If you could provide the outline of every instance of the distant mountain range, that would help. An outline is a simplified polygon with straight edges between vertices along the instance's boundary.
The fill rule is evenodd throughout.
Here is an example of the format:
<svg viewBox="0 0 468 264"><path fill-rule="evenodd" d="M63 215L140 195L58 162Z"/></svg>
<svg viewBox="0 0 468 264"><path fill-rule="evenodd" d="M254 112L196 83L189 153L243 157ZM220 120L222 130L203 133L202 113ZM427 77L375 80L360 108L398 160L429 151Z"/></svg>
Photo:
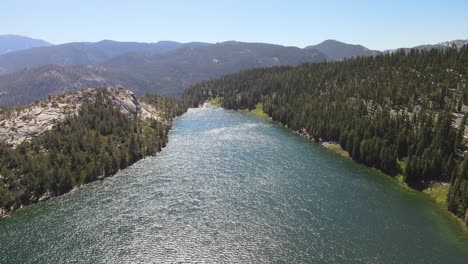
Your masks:
<svg viewBox="0 0 468 264"><path fill-rule="evenodd" d="M0 54L20 50L28 49L32 48L37 47L51 46L52 44L45 41L22 36L14 35L0 35Z"/></svg>
<svg viewBox="0 0 468 264"><path fill-rule="evenodd" d="M182 48L195 48L209 46L214 44L197 42L187 43L181 43L169 41L163 41L155 43L121 42L106 40L94 43L88 42L77 42L58 45L38 47L39 48L20 50L0 55L0 75L11 73L28 68L49 65L94 65L114 58L127 53L138 53L142 56L161 54ZM379 51L372 51L360 45L353 45L340 42L333 40L327 40L317 45L306 47L305 50L309 50L315 52L320 51L326 60L340 60L346 57L379 55ZM219 50L216 46L213 50L208 49L203 51L204 55L215 56ZM255 52L260 52L263 48L258 46ZM286 60L277 64L279 65L288 64ZM304 61L309 61L306 54ZM244 53L244 55L252 55L252 53ZM135 56L135 54L127 56L130 57ZM176 56L183 56L183 53ZM152 57L156 60L156 55ZM276 47L282 47L277 44ZM213 52L213 54L207 54Z"/></svg>
<svg viewBox="0 0 468 264"><path fill-rule="evenodd" d="M95 43L80 42L26 49L0 55L0 104L15 105L29 103L63 91L74 90L85 87L120 86L127 88L139 95L147 93L156 93L168 95L179 95L192 84L224 75L252 68L268 67L284 65L296 65L308 62L319 62L327 60L341 60L345 58L360 56L374 56L384 53L358 45L354 45L332 40L327 40L319 44L301 48L261 43L248 43L231 41L214 44L197 42L183 43L164 41L153 43L121 42L106 40ZM460 46L468 42L468 40L458 40L432 45L424 45L416 47L420 49L445 48L454 44Z"/></svg>
<svg viewBox="0 0 468 264"><path fill-rule="evenodd" d="M132 52L123 54L102 62L89 65L76 65L72 66L54 65L49 65L24 69L20 71L0 76L0 104L16 105L29 103L35 100L43 99L49 95L69 90L75 90L83 87L116 86L121 86L129 89L140 95L147 93L156 93L168 95L180 95L187 88L194 83L215 78L227 74L247 69L285 65L296 65L308 62L316 62L323 61L327 58L320 52L315 50L260 43L247 43L231 41L209 45L185 45L167 52Z"/></svg>

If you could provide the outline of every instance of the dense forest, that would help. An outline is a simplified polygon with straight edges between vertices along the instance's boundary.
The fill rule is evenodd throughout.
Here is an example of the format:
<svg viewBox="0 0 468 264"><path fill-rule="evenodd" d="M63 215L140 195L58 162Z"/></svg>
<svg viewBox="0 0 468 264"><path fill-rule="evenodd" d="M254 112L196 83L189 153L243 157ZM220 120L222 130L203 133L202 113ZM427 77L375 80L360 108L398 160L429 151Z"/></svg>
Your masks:
<svg viewBox="0 0 468 264"><path fill-rule="evenodd" d="M151 119L142 120L141 118L124 114L111 103L105 89L98 91L96 101L92 103L83 104L77 114L68 117L43 135L30 141L25 141L15 148L0 142L0 208L7 212L28 204L33 203L44 197L59 195L68 192L73 188L114 174L120 169L127 167L145 156L152 155L165 146L172 118L186 111L179 100L164 97L152 96L145 96L142 100L150 104L163 114L162 119L158 121Z"/></svg>
<svg viewBox="0 0 468 264"><path fill-rule="evenodd" d="M254 109L259 102L263 102L263 111L273 119L293 130L305 131L316 141L336 141L356 161L394 176L401 174L408 185L418 189L423 189L433 182L450 183L447 204L450 211L468 221L468 155L464 155L466 149L465 128L468 110L468 45L459 49L454 47L443 50L419 50L403 51L372 57L360 57L337 62L309 63L294 67L279 67L249 70L198 84L185 92L184 99L193 106L211 98L222 97L222 106L229 109Z"/></svg>

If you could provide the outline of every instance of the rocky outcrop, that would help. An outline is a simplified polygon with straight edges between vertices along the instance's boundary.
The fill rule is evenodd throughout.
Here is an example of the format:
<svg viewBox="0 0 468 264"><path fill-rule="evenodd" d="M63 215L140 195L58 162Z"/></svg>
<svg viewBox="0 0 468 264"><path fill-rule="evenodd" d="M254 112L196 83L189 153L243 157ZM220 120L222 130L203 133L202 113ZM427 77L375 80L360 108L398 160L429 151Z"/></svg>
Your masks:
<svg viewBox="0 0 468 264"><path fill-rule="evenodd" d="M307 139L311 139L311 137L305 128L302 128L302 129L295 131L295 133Z"/></svg>
<svg viewBox="0 0 468 264"><path fill-rule="evenodd" d="M24 141L28 141L43 134L46 131L51 129L61 120L70 115L77 113L81 106L86 103L91 103L95 102L98 93L97 89L88 88L51 97L47 100L23 107L19 107L7 113L0 114L0 140L14 147ZM104 93L110 100L114 106L118 108L121 112L132 116L135 118L161 120L161 113L152 106L148 104L141 102L137 99L133 92L120 88L106 88Z"/></svg>

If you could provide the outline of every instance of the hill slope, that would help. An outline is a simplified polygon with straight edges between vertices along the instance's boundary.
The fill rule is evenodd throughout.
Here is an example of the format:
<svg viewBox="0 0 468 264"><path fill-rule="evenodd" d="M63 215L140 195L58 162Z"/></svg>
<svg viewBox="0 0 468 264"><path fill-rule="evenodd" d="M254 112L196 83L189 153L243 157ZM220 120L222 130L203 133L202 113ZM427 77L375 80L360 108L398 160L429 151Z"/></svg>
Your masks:
<svg viewBox="0 0 468 264"><path fill-rule="evenodd" d="M381 54L381 51L371 50L361 45L354 45L341 42L334 40L327 40L319 44L306 47L305 49L315 49L325 54L328 60L341 60L345 58L348 58L360 56L375 56Z"/></svg>
<svg viewBox="0 0 468 264"><path fill-rule="evenodd" d="M14 35L0 35L0 54L20 50L32 48L37 47L50 46L53 45L45 41L22 36Z"/></svg>
<svg viewBox="0 0 468 264"><path fill-rule="evenodd" d="M29 69L2 76L0 76L0 104L17 105L30 103L36 100L40 100L46 98L50 95L86 87L113 87L117 86L115 82L109 80L104 77L105 69L91 66L72 66L68 67L51 65Z"/></svg>
<svg viewBox="0 0 468 264"><path fill-rule="evenodd" d="M69 67L47 66L25 70L16 73L0 76L0 104L17 105L31 102L59 92L92 86L124 86L140 95L147 93L156 93L170 95L179 95L191 85L200 81L212 79L227 74L247 69L285 65L296 65L306 62L324 61L325 57L322 53L311 49L305 50L292 47L258 43L225 42L212 45L199 47L184 47L165 53L128 53L93 66L77 66Z"/></svg>

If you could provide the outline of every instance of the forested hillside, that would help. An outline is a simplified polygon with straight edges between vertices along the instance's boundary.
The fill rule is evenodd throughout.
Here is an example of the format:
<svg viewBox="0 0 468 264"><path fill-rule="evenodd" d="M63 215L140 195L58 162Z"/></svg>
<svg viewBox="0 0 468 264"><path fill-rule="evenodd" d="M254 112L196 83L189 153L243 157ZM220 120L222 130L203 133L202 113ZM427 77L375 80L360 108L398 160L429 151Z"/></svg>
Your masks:
<svg viewBox="0 0 468 264"><path fill-rule="evenodd" d="M154 154L166 145L167 139L167 133L171 126L172 118L183 113L185 109L179 100L155 96L147 96L141 100L152 106L157 116L153 118L145 118L139 108L133 113L124 113L114 103L127 101L116 101L114 97L123 95L111 89L101 89L92 92L92 102L83 101L77 113L69 115L43 134L31 140L26 140L16 146L11 146L4 142L0 142L0 217L8 212L43 199L68 192L73 188L111 175L146 156ZM20 109L9 109L1 108L0 113L0 120L4 126L6 120L11 119L16 111L25 111ZM60 107L61 101L54 101L55 107ZM128 103L120 107L129 107Z"/></svg>
<svg viewBox="0 0 468 264"><path fill-rule="evenodd" d="M230 109L255 108L258 102L263 102L263 111L292 130L300 130L309 135L316 141L337 141L356 161L394 176L401 174L408 185L422 190L434 182L450 183L447 201L448 209L468 223L468 156L466 152L465 126L468 110L468 45L460 49L450 48L443 50L413 50L408 53L401 51L391 54L351 59L340 62L310 63L295 67L280 67L251 70L195 85L185 93L185 99L194 106L210 98L221 97L223 107Z"/></svg>

